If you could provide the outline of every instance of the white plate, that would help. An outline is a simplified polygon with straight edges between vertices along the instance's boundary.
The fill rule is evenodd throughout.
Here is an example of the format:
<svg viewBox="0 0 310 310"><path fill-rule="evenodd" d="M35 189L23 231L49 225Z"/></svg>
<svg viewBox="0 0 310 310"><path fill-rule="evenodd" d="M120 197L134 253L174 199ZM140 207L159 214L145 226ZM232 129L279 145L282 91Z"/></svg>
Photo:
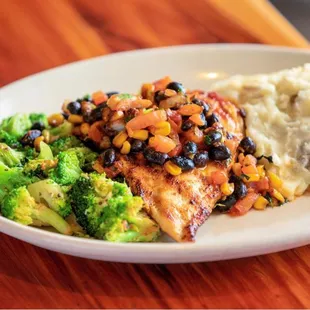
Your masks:
<svg viewBox="0 0 310 310"><path fill-rule="evenodd" d="M180 81L190 88L199 88L206 89L213 78L223 78L236 73L246 74L265 73L304 64L310 61L310 52L293 49L251 45L190 45L186 46L163 48L121 53L79 62L67 65L25 78L1 89L0 94L0 116L5 117L16 112L42 111L47 113L58 111L65 98L74 98L101 89L108 91L116 90L134 92L138 90L142 82L152 81L169 74L174 80ZM47 249L82 257L113 261L149 263L172 263L206 261L236 258L268 253L305 245L310 243L310 196L304 196L289 204L262 212L253 210L243 217L233 218L226 215L213 215L198 231L196 243L184 244L165 242L142 244L115 244L107 242L69 237L18 224L0 217L0 231L17 238Z"/></svg>

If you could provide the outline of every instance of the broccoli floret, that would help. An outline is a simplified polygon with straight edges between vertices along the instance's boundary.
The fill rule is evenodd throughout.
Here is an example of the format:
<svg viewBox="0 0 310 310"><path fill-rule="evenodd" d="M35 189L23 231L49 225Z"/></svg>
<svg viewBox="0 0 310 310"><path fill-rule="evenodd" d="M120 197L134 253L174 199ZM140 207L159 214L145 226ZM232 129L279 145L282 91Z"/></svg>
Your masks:
<svg viewBox="0 0 310 310"><path fill-rule="evenodd" d="M57 158L52 160L38 159L34 159L29 161L24 165L23 171L26 176L31 177L37 177L41 179L43 179L47 177L50 170L56 167L58 162Z"/></svg>
<svg viewBox="0 0 310 310"><path fill-rule="evenodd" d="M72 231L70 225L59 215L51 209L41 203L36 203L33 197L29 193L26 187L23 186L13 190L7 195L3 201L1 210L3 215L8 218L24 225L32 225L39 226L48 224L48 225L52 226L62 234L71 235Z"/></svg>
<svg viewBox="0 0 310 310"><path fill-rule="evenodd" d="M40 123L41 124L46 128L49 126L47 116L45 114L41 113L31 113L29 116L30 120L32 124L32 125L36 123Z"/></svg>
<svg viewBox="0 0 310 310"><path fill-rule="evenodd" d="M58 162L58 163L56 167L50 171L49 176L52 179L57 183L63 185L70 185L74 183L79 177L82 172L79 159L75 152L65 151L66 152L62 152L57 156Z"/></svg>
<svg viewBox="0 0 310 310"><path fill-rule="evenodd" d="M52 151L49 145L47 144L42 141L41 143L40 141L40 152L37 158L40 159L49 160L53 160L54 158Z"/></svg>
<svg viewBox="0 0 310 310"><path fill-rule="evenodd" d="M0 143L0 161L1 161L6 165L9 167L19 166L23 160L25 156L24 155L22 152L19 152L11 148L7 145L4 143Z"/></svg>
<svg viewBox="0 0 310 310"><path fill-rule="evenodd" d="M36 158L37 158L38 154L35 148L28 146L27 146L23 148L23 152L25 157L25 162L29 162L27 161L32 160Z"/></svg>
<svg viewBox="0 0 310 310"><path fill-rule="evenodd" d="M50 144L51 149L55 157L58 153L59 153L75 147L83 147L83 144L77 137L73 136L68 136L70 137L65 137L57 139L57 140Z"/></svg>
<svg viewBox="0 0 310 310"><path fill-rule="evenodd" d="M10 168L0 161L0 204L3 199L9 192L15 188L25 185L27 185L37 180L36 178L26 176L23 172L23 169L19 167Z"/></svg>
<svg viewBox="0 0 310 310"><path fill-rule="evenodd" d="M12 139L14 138L18 140L19 139L31 128L32 124L29 118L28 114L19 113L3 120L0 126L0 130L6 131L5 132L9 135L10 135Z"/></svg>
<svg viewBox="0 0 310 310"><path fill-rule="evenodd" d="M86 172L90 172L94 170L92 167L94 163L97 159L99 155L98 153L94 152L90 149L88 147L82 146L84 147L79 147L71 148L66 151L70 152L74 152L77 156L79 160L81 169Z"/></svg>
<svg viewBox="0 0 310 310"><path fill-rule="evenodd" d="M63 190L61 186L52 180L50 179L45 179L31 184L27 187L30 194L35 200L38 203L45 203L45 204L64 218L68 216L72 212L71 207L66 193L67 189Z"/></svg>
<svg viewBox="0 0 310 310"><path fill-rule="evenodd" d="M4 142L5 143L11 147L16 148L20 148L22 146L18 138L10 134L3 130L0 130L0 142Z"/></svg>
<svg viewBox="0 0 310 310"><path fill-rule="evenodd" d="M159 226L142 211L143 202L141 197L133 197L127 184L115 182L106 178L104 174L92 173L90 174L82 174L78 181L74 184L70 192L71 202L79 224L84 228L89 235L93 237L110 241L123 242L146 242L155 240L159 234Z"/></svg>
<svg viewBox="0 0 310 310"><path fill-rule="evenodd" d="M54 141L60 138L70 136L72 132L73 126L73 124L67 121L63 121L65 122L59 126L52 128L49 130L51 137L50 136L51 141Z"/></svg>

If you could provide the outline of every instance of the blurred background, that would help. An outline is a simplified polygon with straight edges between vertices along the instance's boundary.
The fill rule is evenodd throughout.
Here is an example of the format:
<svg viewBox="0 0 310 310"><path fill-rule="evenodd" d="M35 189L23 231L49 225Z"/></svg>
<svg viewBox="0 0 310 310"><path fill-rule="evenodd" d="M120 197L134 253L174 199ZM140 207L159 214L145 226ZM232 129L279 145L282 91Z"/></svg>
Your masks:
<svg viewBox="0 0 310 310"><path fill-rule="evenodd" d="M300 47L309 47L308 40L310 36L309 18L310 14L310 0L242 0L0 0L0 86L34 73L66 63L114 52L144 48L184 44L207 43L256 43ZM279 9L298 29L294 28L275 8Z"/></svg>

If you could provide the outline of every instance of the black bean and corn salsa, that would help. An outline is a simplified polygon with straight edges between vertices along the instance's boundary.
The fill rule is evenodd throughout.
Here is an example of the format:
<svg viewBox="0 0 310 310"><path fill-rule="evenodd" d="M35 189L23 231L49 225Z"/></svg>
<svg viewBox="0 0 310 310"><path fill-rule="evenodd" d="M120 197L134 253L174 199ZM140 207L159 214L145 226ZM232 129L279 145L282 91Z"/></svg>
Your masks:
<svg viewBox="0 0 310 310"><path fill-rule="evenodd" d="M2 215L25 225L50 225L60 232L114 241L153 241L159 236L159 225L144 213L142 197L133 196L128 186L121 179L121 171L118 165L118 158L125 156L143 165L160 167L173 178L196 169L204 170L213 165L230 169L214 169L208 176L208 182L220 188L223 197L216 204L216 210L234 215L242 215L253 207L259 210L284 203L287 199L280 193L281 181L275 174L266 171L262 158L255 158L256 145L252 139L229 131L221 122L225 119L218 105L230 109L224 98L213 92L206 92L198 90L188 90L180 83L166 77L153 83L143 84L139 94L98 91L73 101L67 100L62 104L62 112L47 116L43 114L18 114L3 120L0 126L0 197ZM241 109L237 109L236 119L226 122L236 121L237 117L244 118L246 113ZM95 203L107 205L98 216Z"/></svg>

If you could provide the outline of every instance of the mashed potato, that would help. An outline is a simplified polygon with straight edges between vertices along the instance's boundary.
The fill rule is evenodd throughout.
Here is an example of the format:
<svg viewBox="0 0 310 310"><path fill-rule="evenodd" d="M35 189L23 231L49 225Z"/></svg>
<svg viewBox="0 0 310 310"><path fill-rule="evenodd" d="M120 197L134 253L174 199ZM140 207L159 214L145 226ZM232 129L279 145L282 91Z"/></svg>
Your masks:
<svg viewBox="0 0 310 310"><path fill-rule="evenodd" d="M273 163L266 167L276 173L284 181L284 190L288 198L291 199L296 195L301 195L306 190L310 183L310 63L303 66L266 75L243 76L238 75L216 83L211 88L224 96L232 99L239 103L245 109L247 114L246 118L247 134L256 142L257 146L256 156L264 155L267 156L273 155Z"/></svg>

